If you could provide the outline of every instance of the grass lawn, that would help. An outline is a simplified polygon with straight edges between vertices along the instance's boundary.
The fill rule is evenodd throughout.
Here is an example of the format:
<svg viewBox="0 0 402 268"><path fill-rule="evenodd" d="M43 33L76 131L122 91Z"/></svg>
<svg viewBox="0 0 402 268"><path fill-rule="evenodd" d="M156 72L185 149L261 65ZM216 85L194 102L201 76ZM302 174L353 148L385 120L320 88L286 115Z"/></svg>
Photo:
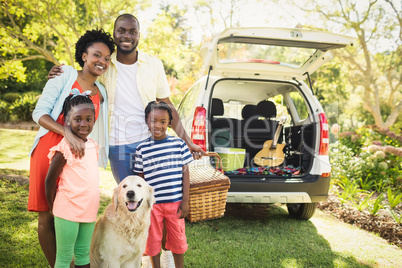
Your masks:
<svg viewBox="0 0 402 268"><path fill-rule="evenodd" d="M227 206L227 211L224 218L204 222L192 223L186 223L186 231L189 249L185 256L186 267L308 267L402 267L402 250L388 243L380 237L339 221L317 210L315 215L310 221L297 221L289 218L284 206L266 206L232 205ZM41 251L37 237L37 215L26 211L26 207L28 195L28 185L21 185L4 179L0 179L0 249L0 267L47 267L46 261ZM0 130L1 143L0 173L19 173L26 176L28 172L21 163L29 160L21 156L23 151L29 150L28 141L21 141L22 138L32 141L34 132L20 134L21 130L7 131ZM115 184L108 169L101 171L102 191L104 193L99 214L103 213L105 206L109 203L111 190ZM13 159L18 160L21 171L5 170L12 165L9 159L5 160L9 150L14 151ZM4 144L18 135L20 141L11 146L7 146L7 151L4 151ZM19 147L24 144L24 148Z"/></svg>
<svg viewBox="0 0 402 268"><path fill-rule="evenodd" d="M29 159L28 155L31 147L33 143L34 138L37 132L36 131L20 130L4 129L0 129L0 168L25 169L29 169Z"/></svg>
<svg viewBox="0 0 402 268"><path fill-rule="evenodd" d="M189 248L185 256L186 267L361 267L402 267L402 251L379 237L338 221L318 211L311 221L299 221L290 219L283 207L275 206L262 206L255 208L248 206L236 206L230 205L224 218L204 222L192 223L186 223L186 230ZM0 180L0 198L2 215L0 215L0 267L47 267L45 258L42 254L37 238L37 215L26 211L26 207L28 192L28 185L21 185L4 180ZM100 215L110 201L110 197L104 195L102 199ZM257 212L260 216L256 217Z"/></svg>
<svg viewBox="0 0 402 268"><path fill-rule="evenodd" d="M337 267L402 267L402 250L389 244L379 237L344 223L342 223L320 211L309 221L290 220L284 206L266 206L265 213L261 213L261 209L257 207L234 205L228 205L228 210L224 218L211 221L195 223L187 223L186 227L187 237L189 241L189 250L186 256L186 264L190 267ZM255 217L256 211L260 213L261 217Z"/></svg>
<svg viewBox="0 0 402 268"><path fill-rule="evenodd" d="M11 182L5 179L0 179L0 209L1 213L0 218L0 267L48 267L47 262L41 250L37 237L37 213L29 212L27 210L28 190L29 186ZM100 213L102 213L107 204L111 201L108 196L102 196Z"/></svg>

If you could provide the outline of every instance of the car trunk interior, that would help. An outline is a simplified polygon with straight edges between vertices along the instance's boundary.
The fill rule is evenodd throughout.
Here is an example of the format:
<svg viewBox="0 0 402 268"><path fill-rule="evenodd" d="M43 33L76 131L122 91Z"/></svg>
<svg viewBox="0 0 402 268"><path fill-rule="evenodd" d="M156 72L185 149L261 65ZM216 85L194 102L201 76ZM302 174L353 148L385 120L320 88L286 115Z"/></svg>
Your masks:
<svg viewBox="0 0 402 268"><path fill-rule="evenodd" d="M243 80L223 79L216 82L213 87L212 92L209 120L209 151L216 151L220 148L240 148L245 150L244 160L243 164L236 163L236 170L227 171L227 175L255 175L292 176L301 176L310 169L315 149L316 133L316 122L312 122L310 108L306 103L300 89L297 84L264 80ZM264 148L264 143L272 146ZM286 169L292 170L286 173Z"/></svg>

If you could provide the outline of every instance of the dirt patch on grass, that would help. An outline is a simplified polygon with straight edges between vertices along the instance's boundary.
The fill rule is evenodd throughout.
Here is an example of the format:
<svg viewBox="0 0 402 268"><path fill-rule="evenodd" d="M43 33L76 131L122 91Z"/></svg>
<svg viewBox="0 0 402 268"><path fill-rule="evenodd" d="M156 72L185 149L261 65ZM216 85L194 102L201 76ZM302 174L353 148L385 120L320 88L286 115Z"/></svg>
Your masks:
<svg viewBox="0 0 402 268"><path fill-rule="evenodd" d="M0 174L0 180L7 180L11 182L15 182L20 184L21 185L25 185L29 184L29 178L24 176L18 175L12 175L4 174Z"/></svg>
<svg viewBox="0 0 402 268"><path fill-rule="evenodd" d="M32 121L25 121L23 122L14 122L0 123L0 128L9 129L14 129L27 130L38 131L40 126L34 122Z"/></svg>

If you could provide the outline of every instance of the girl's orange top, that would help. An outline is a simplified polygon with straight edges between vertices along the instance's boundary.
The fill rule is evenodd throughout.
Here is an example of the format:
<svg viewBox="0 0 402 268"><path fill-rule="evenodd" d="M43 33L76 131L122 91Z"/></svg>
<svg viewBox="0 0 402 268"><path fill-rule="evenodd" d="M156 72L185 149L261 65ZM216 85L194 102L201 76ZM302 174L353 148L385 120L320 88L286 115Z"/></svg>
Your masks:
<svg viewBox="0 0 402 268"><path fill-rule="evenodd" d="M29 188L28 211L48 211L49 209L46 198L45 193L45 180L49 166L49 159L47 158L50 148L56 145L62 140L63 136L52 131L50 131L42 137L41 137L38 144L33 152L31 156L30 163L30 175ZM100 108L100 101L99 90L96 95L90 96L94 104L95 108L95 121L98 117ZM76 88L82 93L83 91L81 87L76 80L71 89ZM64 126L64 116L61 114L56 121L56 122Z"/></svg>
<svg viewBox="0 0 402 268"><path fill-rule="evenodd" d="M62 153L67 162L66 163L61 173L57 191L53 206L53 214L58 217L67 220L77 222L85 222L87 223L96 221L100 198L99 181L98 154L98 146L94 140L88 138L85 144L85 155L80 159L75 157L72 153L70 147L63 137L60 143L50 149L48 156L50 162L57 151Z"/></svg>

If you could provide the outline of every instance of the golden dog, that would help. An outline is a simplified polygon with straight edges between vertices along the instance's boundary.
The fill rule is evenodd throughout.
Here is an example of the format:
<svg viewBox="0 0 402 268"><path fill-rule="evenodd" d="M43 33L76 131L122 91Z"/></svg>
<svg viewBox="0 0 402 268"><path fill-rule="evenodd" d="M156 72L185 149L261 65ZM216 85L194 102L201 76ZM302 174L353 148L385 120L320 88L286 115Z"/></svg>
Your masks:
<svg viewBox="0 0 402 268"><path fill-rule="evenodd" d="M114 190L112 204L108 205L103 215L97 220L91 243L90 260L91 258L91 267L108 267L112 268L123 267L141 267L141 260L146 244L150 222L150 215L152 207L155 201L153 188L147 184L145 180L138 176L127 176Z"/></svg>

